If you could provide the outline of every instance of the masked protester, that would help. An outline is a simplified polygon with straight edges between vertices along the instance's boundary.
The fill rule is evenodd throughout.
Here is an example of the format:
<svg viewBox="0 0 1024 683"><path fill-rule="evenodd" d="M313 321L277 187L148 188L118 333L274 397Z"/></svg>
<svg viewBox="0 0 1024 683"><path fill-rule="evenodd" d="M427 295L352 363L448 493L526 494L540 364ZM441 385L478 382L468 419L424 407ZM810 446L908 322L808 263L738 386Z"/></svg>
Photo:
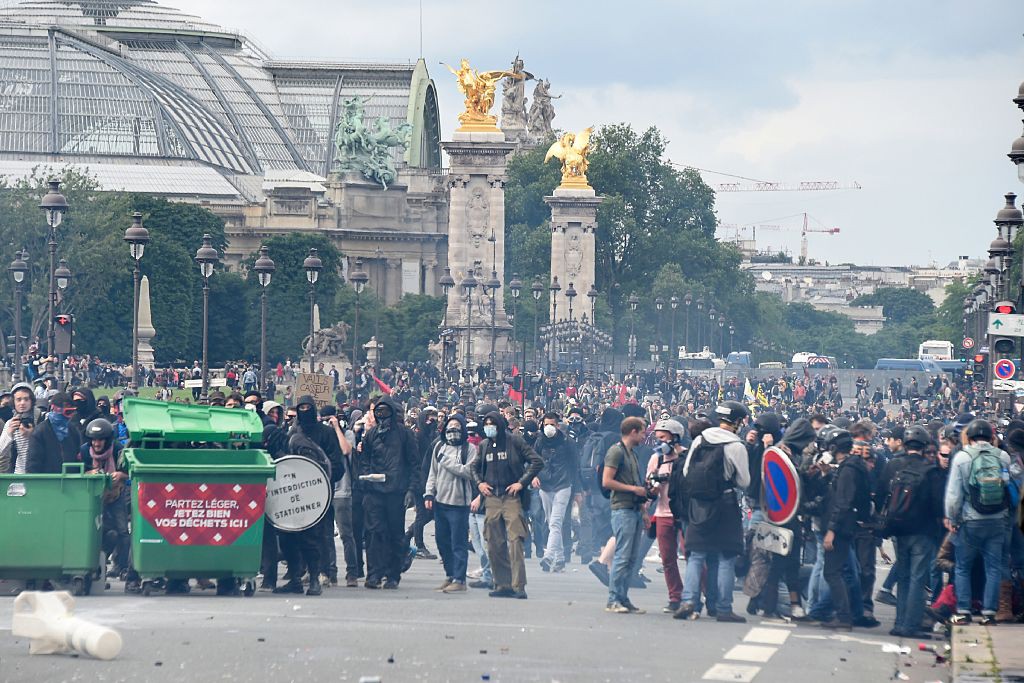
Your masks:
<svg viewBox="0 0 1024 683"><path fill-rule="evenodd" d="M427 406L417 418L415 430L418 450L420 457L420 482L426 481L431 465L430 458L436 444L439 440L438 421L438 411L432 406ZM438 559L426 547L423 535L425 525L434 519L433 511L425 506L424 491L419 491L416 500L416 515L412 524L406 531L406 542L414 541L417 549L417 559Z"/></svg>
<svg viewBox="0 0 1024 683"><path fill-rule="evenodd" d="M448 594L466 592L470 506L473 499L472 472L473 461L477 458L477 448L468 442L465 418L457 414L446 422L444 434L436 443L430 454L430 462L424 497L424 505L435 512L436 539L447 578L437 590Z"/></svg>
<svg viewBox="0 0 1024 683"><path fill-rule="evenodd" d="M354 467L360 480L365 528L367 569L364 587L371 589L398 589L403 567L403 557L406 553L404 519L405 509L415 505L416 491L420 490L419 477L420 463L415 435L404 424L400 404L386 395L378 401L373 410L375 425L364 435L361 451L355 454Z"/></svg>
<svg viewBox="0 0 1024 683"><path fill-rule="evenodd" d="M34 429L30 438L26 466L26 473L42 473L59 474L63 463L77 462L82 442L81 432L71 424L72 419L76 412L76 408L67 393L59 392L50 398L50 410L46 415L46 419Z"/></svg>

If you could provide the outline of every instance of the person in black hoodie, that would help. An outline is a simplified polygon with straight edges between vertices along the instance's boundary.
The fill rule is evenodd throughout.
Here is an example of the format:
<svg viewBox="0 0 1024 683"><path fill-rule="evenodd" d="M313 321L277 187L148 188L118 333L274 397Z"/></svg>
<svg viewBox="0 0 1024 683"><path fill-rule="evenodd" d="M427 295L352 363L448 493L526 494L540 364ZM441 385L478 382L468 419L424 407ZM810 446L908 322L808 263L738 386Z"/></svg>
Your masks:
<svg viewBox="0 0 1024 683"><path fill-rule="evenodd" d="M86 387L72 388L71 400L75 408L75 413L71 421L80 435L84 434L85 428L92 420L102 417L97 408L97 403L92 390Z"/></svg>
<svg viewBox="0 0 1024 683"><path fill-rule="evenodd" d="M578 456L572 443L559 428L560 418L557 413L549 412L544 415L541 434L533 446L544 462L544 468L531 484L534 489L540 488L540 495L548 525L547 544L540 565L543 571L562 572L566 563L563 534L565 516L569 513L573 495L580 492Z"/></svg>
<svg viewBox="0 0 1024 683"><path fill-rule="evenodd" d="M38 473L61 474L62 463L80 462L79 453L82 442L82 436L78 429L73 426L71 422L76 410L69 396L61 391L50 398L50 412L46 413L45 418L33 431L29 439L26 467L26 473Z"/></svg>
<svg viewBox="0 0 1024 683"><path fill-rule="evenodd" d="M419 473L421 465L415 435L403 422L401 405L388 396L384 396L374 405L373 414L376 423L363 438L361 451L355 453L353 463L363 496L367 565L366 589L382 588L397 589L401 578L402 557L405 553L404 515L407 508L415 504L416 492L422 490Z"/></svg>
<svg viewBox="0 0 1024 683"><path fill-rule="evenodd" d="M495 590L489 593L490 597L527 599L525 589L526 581L525 558L523 543L526 537L523 494L544 466L543 460L522 438L508 430L506 422L498 410L486 413L483 422L485 439L480 445L478 459L473 462L473 482L483 496L486 511L484 529L488 557L491 564Z"/></svg>
<svg viewBox="0 0 1024 683"><path fill-rule="evenodd" d="M429 472L431 454L439 438L438 423L438 414L436 408L428 406L417 416L416 433L417 447L421 463L419 480L421 488L416 498L416 515L413 522L406 531L406 542L415 541L417 549L417 558L432 560L438 557L427 549L423 534L425 526L434 519L433 511L425 507L424 492L422 488L425 484Z"/></svg>

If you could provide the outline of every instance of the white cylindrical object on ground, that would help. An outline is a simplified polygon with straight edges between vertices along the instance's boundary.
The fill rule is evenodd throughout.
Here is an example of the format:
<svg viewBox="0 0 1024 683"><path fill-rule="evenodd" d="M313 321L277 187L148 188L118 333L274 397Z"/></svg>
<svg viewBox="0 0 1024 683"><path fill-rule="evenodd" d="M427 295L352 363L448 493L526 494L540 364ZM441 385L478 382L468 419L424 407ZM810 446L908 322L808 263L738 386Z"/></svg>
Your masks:
<svg viewBox="0 0 1024 683"><path fill-rule="evenodd" d="M120 635L112 629L73 616L74 599L68 592L39 592L30 591L22 593L15 599L11 633L18 636L31 638L30 654L44 654L76 652L104 660L114 659L120 652L123 644Z"/></svg>

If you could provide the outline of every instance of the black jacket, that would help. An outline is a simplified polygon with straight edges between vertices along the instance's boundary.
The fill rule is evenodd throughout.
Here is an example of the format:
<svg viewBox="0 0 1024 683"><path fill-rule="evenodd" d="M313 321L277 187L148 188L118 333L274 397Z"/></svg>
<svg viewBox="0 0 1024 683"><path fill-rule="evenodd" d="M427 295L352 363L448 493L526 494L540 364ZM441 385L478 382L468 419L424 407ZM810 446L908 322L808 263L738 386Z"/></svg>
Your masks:
<svg viewBox="0 0 1024 683"><path fill-rule="evenodd" d="M360 452L353 452L353 486L367 493L389 493L408 492L414 495L422 495L423 485L420 481L421 464L416 436L413 431L404 425L401 407L388 396L380 400L392 409L391 427L384 433L377 424L364 435ZM385 482L360 481L358 477L364 475L385 473Z"/></svg>
<svg viewBox="0 0 1024 683"><path fill-rule="evenodd" d="M578 458L573 444L562 431L558 430L555 437L548 440L542 433L534 444L534 449L542 459L544 464L543 469L539 475L541 489L549 492L571 487L574 493L581 493L581 487Z"/></svg>
<svg viewBox="0 0 1024 683"><path fill-rule="evenodd" d="M26 473L39 473L60 474L64 463L80 463L79 454L82 443L81 436L73 423L69 419L68 433L63 442L59 441L49 420L44 419L33 431L29 439L29 447L26 462Z"/></svg>
<svg viewBox="0 0 1024 683"><path fill-rule="evenodd" d="M507 423L500 413L492 412L485 416L493 418L498 427L498 435L494 440L496 446L500 449L504 449L508 456L508 462L523 488L524 492L528 491L532 480L544 469L544 462L538 454L519 436L507 430ZM492 439L484 439L480 444L478 450L480 457L473 461L472 475L474 486L479 487L479 484L485 481L486 455L490 450L492 445Z"/></svg>
<svg viewBox="0 0 1024 683"><path fill-rule="evenodd" d="M890 493L891 480L901 471L908 470L919 472L922 477L922 486L913 488L919 495L909 511L909 517L897 528L890 529L886 532L897 536L901 535L924 534L939 539L944 535L943 523L946 476L944 472L920 453L903 453L898 457L891 459L878 479L878 487L876 493L876 509L880 511L885 510Z"/></svg>
<svg viewBox="0 0 1024 683"><path fill-rule="evenodd" d="M869 521L871 516L871 492L869 476L866 464L863 459L857 456L847 455L846 459L840 464L833 480L829 498L825 529L841 536L852 537L859 527L859 522Z"/></svg>

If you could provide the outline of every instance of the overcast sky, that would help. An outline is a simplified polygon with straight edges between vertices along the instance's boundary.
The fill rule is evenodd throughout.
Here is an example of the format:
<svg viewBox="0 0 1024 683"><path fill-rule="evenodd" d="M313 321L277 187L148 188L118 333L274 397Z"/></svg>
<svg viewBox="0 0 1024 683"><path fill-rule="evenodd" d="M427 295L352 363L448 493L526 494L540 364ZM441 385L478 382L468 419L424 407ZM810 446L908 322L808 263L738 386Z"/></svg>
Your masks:
<svg viewBox="0 0 1024 683"><path fill-rule="evenodd" d="M721 223L800 226L802 211L841 234L809 236L811 258L872 264L945 263L960 254L980 256L994 236L993 217L1003 203L1002 194L1021 188L1006 154L1021 130L1021 113L1011 101L1024 77L1024 4L1019 0L820 0L633 0L477 2L473 0L423 0L423 55L439 89L443 137L449 138L462 104L452 76L439 63L467 57L476 69L505 68L518 51L533 74L549 79L557 96L555 126L569 129L625 121L639 129L657 125L670 140L669 155L673 162L769 181L835 180L864 186L854 191L719 194L717 208ZM409 61L420 56L419 0L390 0L386 3L306 0L166 0L171 5L251 36L275 57L365 61ZM799 229L759 230L759 245L787 248L799 255ZM731 178L704 174L709 183L729 182Z"/></svg>

